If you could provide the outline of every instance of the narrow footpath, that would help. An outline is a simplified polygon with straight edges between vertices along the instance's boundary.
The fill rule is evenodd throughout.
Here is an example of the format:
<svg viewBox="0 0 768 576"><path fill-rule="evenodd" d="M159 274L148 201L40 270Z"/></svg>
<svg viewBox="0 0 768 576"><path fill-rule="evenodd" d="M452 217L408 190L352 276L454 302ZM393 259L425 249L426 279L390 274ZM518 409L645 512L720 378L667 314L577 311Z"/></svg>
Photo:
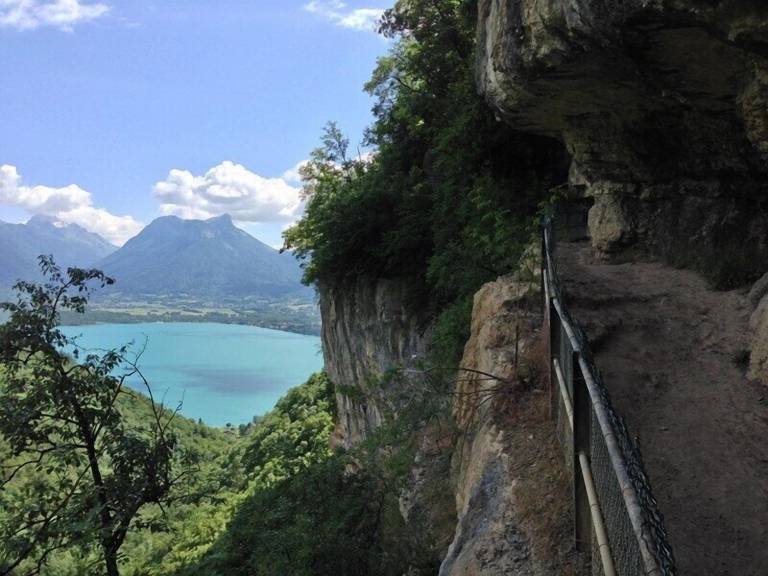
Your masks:
<svg viewBox="0 0 768 576"><path fill-rule="evenodd" d="M745 377L750 303L741 291L718 292L711 289L699 274L654 263L608 264L593 260L588 242L562 243L557 248L558 269L572 316L584 326L615 407L626 419L631 432L638 436L652 487L663 512L681 576L768 576L768 388Z"/></svg>

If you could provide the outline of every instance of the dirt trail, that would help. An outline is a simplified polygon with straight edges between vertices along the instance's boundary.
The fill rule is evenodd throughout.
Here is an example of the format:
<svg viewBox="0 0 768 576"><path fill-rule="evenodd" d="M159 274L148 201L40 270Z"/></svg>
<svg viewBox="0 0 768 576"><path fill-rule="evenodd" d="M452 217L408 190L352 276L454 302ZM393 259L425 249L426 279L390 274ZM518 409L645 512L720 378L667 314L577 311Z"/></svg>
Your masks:
<svg viewBox="0 0 768 576"><path fill-rule="evenodd" d="M666 521L681 576L768 576L768 388L745 378L744 351L747 347L749 304L742 292L714 292L698 274L653 263L602 264L593 260L588 243L561 243L558 247L558 267L571 314L585 327L616 409L626 418L631 431L639 437L651 483Z"/></svg>

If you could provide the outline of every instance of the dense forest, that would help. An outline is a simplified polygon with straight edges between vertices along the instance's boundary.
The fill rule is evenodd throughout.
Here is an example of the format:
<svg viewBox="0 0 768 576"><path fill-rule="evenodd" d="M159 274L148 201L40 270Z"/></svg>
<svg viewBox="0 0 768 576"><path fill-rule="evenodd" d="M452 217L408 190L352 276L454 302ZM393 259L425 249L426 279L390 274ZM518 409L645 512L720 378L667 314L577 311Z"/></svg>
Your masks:
<svg viewBox="0 0 768 576"><path fill-rule="evenodd" d="M6 308L13 320L0 330L5 351L0 394L10 402L2 414L3 485L0 494L0 574L61 576L105 573L129 575L345 575L435 573L440 557L404 530L397 499L412 457L416 432L437 412L450 421L446 397L422 395L418 403L388 419L376 435L349 453L331 448L335 412L334 387L322 373L289 392L270 413L232 435L183 418L173 410L127 388L111 374L124 363L125 350L65 359L58 328L59 310L84 312L89 283L109 280L93 271L48 271L59 275L46 285L22 285L19 302ZM394 40L389 54L380 59L365 89L373 96L375 121L364 136L369 154L352 154L348 138L331 122L302 172L306 210L300 221L285 232L285 245L303 261L305 283L341 286L359 276L405 279L411 286L412 306L424 308L436 326L430 361L435 367L454 369L468 333L472 294L485 282L515 269L529 241L546 192L564 178L565 158L548 140L518 135L501 124L476 93L474 77L476 2L459 0L401 0L381 18L380 33ZM67 383L77 385L71 411L45 415ZM45 442L58 446L72 444L72 452L57 449L55 461L35 457ZM28 344L36 345L27 365L17 365ZM39 398L37 381L49 383L50 397ZM78 484L80 475L97 478L90 490ZM105 398L97 386L106 382L114 394ZM86 434L82 437L80 408L86 410ZM83 457L78 451L81 443L95 449ZM63 286L66 299L57 303L56 290ZM152 491L138 477L154 478ZM69 376L72 362L84 368ZM87 430L103 434L91 439ZM123 502L133 492L136 501Z"/></svg>

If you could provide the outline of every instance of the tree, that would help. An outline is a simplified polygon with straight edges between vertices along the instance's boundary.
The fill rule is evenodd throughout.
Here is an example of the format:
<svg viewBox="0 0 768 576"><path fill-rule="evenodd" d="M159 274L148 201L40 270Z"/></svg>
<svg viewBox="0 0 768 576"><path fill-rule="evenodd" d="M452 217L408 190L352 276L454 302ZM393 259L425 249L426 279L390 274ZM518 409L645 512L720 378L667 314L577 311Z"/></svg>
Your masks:
<svg viewBox="0 0 768 576"><path fill-rule="evenodd" d="M311 376L303 385L293 388L279 400L275 408L264 416L251 434L249 443L243 455L243 462L258 487L266 487L302 471L328 458L331 454L329 444L334 425L333 413L335 406L333 386L325 373L319 373Z"/></svg>
<svg viewBox="0 0 768 576"><path fill-rule="evenodd" d="M469 333L472 298L480 285L517 269L536 229L541 203L551 196L551 189L567 180L568 160L561 144L545 137L519 133L500 121L477 90L475 72L477 0L398 0L381 16L379 32L392 40L389 52L380 58L365 89L373 98L374 123L365 132L364 145L376 151L364 162L347 159L348 141L332 123L325 128L320 145L302 171L306 207L301 219L284 233L285 244L303 263L305 283L341 287L362 277L395 278L407 284L408 306L422 317L424 324L435 321L433 353L443 364L457 364Z"/></svg>
<svg viewBox="0 0 768 576"><path fill-rule="evenodd" d="M55 551L75 546L100 548L107 576L119 576L118 553L132 523L138 521L140 509L148 503L167 504L173 487L185 476L189 462L183 458L169 425L177 413L153 402L150 387L137 365L141 352L131 358L128 347L95 352L80 349L75 338L67 337L58 327L60 310L84 311L92 288L114 283L100 271L69 268L64 274L51 257L40 256L40 267L46 279L44 283L20 282L15 286L16 302L0 305L11 317L0 329L0 447L4 452L0 482L0 574L37 574ZM132 377L145 385L150 396L153 418L141 427L127 428L120 410L121 398L132 393L124 383Z"/></svg>

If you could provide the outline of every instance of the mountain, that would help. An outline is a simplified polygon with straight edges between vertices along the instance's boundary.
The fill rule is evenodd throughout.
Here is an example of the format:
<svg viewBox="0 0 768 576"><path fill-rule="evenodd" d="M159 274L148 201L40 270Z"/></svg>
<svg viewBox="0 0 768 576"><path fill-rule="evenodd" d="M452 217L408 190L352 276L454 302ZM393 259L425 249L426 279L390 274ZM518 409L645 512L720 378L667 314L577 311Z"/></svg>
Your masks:
<svg viewBox="0 0 768 576"><path fill-rule="evenodd" d="M74 266L86 267L91 266L115 250L116 247L97 234L92 233L75 224L62 224L49 217L36 215L25 224L15 224L0 222L0 289L7 289L19 279L40 279L37 257L42 254L53 254L57 263L63 267Z"/></svg>
<svg viewBox="0 0 768 576"><path fill-rule="evenodd" d="M269 298L282 298L294 296L311 297L312 291L300 283L301 271L297 261L289 254L281 254L234 225L229 214L206 220L183 220L174 216L157 218L121 248L99 262L97 266L116 279L116 283L110 291L126 296L160 296L165 295L199 297L220 301L230 298L256 297Z"/></svg>

